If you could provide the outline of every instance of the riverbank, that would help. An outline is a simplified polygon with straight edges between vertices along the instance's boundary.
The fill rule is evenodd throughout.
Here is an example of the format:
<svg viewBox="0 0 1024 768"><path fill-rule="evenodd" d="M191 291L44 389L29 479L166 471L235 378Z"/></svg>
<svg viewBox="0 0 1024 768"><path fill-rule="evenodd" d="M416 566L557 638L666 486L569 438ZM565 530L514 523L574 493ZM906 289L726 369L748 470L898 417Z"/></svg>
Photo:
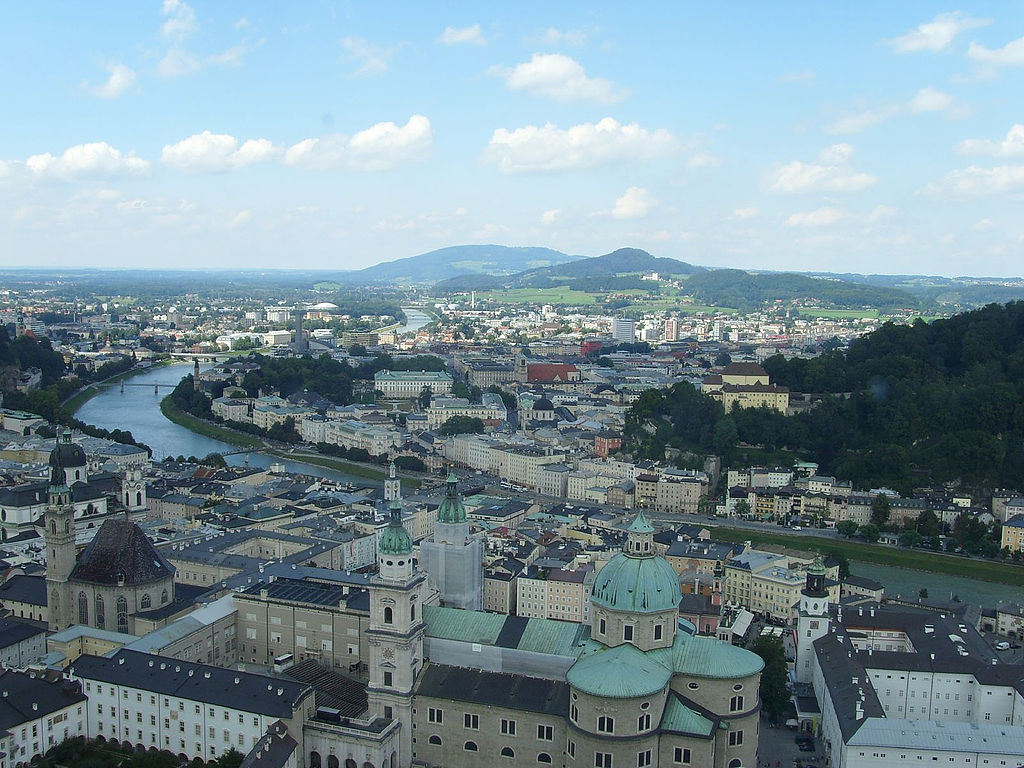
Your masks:
<svg viewBox="0 0 1024 768"><path fill-rule="evenodd" d="M93 397L101 393L108 385L117 383L177 362L170 358L164 358L144 368L135 367L98 382L93 382L82 387L61 403L61 407L73 416L81 407Z"/></svg>
<svg viewBox="0 0 1024 768"><path fill-rule="evenodd" d="M267 446L265 442L258 437L201 419L177 409L171 404L168 396L160 401L160 410L165 418L197 434L242 448L251 448L256 452L284 460L317 466L372 480L381 481L386 477L386 471L377 465L358 462L353 462L306 451L298 448L293 452ZM398 473L406 487L417 488L423 483L422 479L405 473Z"/></svg>
<svg viewBox="0 0 1024 768"><path fill-rule="evenodd" d="M712 538L733 542L750 541L754 544L775 544L806 551L817 551L823 553L834 550L843 553L849 560L967 578L1019 587L1024 587L1024 568L1009 564L926 551L814 536L764 532L756 530L732 528L725 526L712 526Z"/></svg>

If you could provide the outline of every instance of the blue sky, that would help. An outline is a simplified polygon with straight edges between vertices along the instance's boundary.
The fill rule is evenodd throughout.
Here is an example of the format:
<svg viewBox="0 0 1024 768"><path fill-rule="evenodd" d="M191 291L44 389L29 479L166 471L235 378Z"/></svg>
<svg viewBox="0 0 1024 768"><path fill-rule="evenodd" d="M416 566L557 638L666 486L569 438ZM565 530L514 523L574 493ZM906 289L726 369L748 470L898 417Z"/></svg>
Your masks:
<svg viewBox="0 0 1024 768"><path fill-rule="evenodd" d="M1024 274L1024 5L1018 3L632 3L277 3L138 1L100 4L6 4L0 12L0 45L8 65L0 70L0 265L356 268L453 244L486 242L545 246L587 256L628 245L707 266L960 275Z"/></svg>

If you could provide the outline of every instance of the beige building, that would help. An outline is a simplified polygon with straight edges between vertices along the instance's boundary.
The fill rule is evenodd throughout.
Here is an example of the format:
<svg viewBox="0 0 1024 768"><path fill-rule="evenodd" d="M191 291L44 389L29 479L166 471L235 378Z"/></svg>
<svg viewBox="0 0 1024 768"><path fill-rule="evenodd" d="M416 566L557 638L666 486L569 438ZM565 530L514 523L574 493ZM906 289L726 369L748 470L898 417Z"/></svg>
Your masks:
<svg viewBox="0 0 1024 768"><path fill-rule="evenodd" d="M585 623L589 621L590 596L595 574L593 564L585 563L571 569L540 568L532 571L532 575L521 575L516 581L516 614L527 618L542 618Z"/></svg>
<svg viewBox="0 0 1024 768"><path fill-rule="evenodd" d="M721 402L726 412L730 411L733 407L746 408L767 408L787 413L789 405L789 390L770 383L770 376L761 366L754 363L731 363L721 373L708 376L702 381L701 390Z"/></svg>
<svg viewBox="0 0 1024 768"><path fill-rule="evenodd" d="M795 616L795 606L799 603L801 590L806 582L807 569L813 562L808 559L796 558L755 550L749 550L735 556L725 563L725 580L723 586L723 596L726 601L742 606L755 613L766 614L780 620L789 620ZM838 565L834 565L825 572L830 580L826 583L829 599L838 604L840 593L840 586L838 582Z"/></svg>

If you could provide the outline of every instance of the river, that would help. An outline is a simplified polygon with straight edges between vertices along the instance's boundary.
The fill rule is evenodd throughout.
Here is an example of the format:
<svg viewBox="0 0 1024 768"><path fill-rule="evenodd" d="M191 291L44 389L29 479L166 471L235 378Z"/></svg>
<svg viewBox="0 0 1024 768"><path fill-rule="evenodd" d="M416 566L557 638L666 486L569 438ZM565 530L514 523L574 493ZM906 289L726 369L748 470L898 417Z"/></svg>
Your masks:
<svg viewBox="0 0 1024 768"><path fill-rule="evenodd" d="M203 456L237 450L235 446L191 431L166 419L160 410L159 403L181 379L192 371L192 364L182 362L153 369L126 379L123 393L116 383L89 400L74 414L78 419L105 429L120 429L130 431L136 439L150 446L157 461L169 456ZM274 463L282 463L286 471L363 484L375 483L367 478L313 465L256 453L227 456L228 464L267 467ZM403 308L407 319L401 328L402 333L413 332L432 322L433 318L416 308Z"/></svg>

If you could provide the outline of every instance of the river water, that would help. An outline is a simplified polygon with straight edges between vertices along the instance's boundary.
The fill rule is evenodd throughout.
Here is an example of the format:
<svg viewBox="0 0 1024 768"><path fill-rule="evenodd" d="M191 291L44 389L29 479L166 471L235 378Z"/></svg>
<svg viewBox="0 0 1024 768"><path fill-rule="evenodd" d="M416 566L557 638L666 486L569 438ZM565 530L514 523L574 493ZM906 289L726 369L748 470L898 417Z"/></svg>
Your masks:
<svg viewBox="0 0 1024 768"><path fill-rule="evenodd" d="M160 411L159 403L183 377L192 372L192 364L185 362L156 368L127 379L122 393L118 385L109 387L86 402L75 414L78 419L105 429L120 429L130 431L136 439L152 447L154 460L158 461L168 456L203 456L237 450L235 446L191 431L166 419ZM228 464L267 467L274 463L283 464L286 471L363 484L374 483L366 478L326 468L256 453L227 456ZM403 308L407 318L401 332L414 332L433 320L430 316L414 308Z"/></svg>

